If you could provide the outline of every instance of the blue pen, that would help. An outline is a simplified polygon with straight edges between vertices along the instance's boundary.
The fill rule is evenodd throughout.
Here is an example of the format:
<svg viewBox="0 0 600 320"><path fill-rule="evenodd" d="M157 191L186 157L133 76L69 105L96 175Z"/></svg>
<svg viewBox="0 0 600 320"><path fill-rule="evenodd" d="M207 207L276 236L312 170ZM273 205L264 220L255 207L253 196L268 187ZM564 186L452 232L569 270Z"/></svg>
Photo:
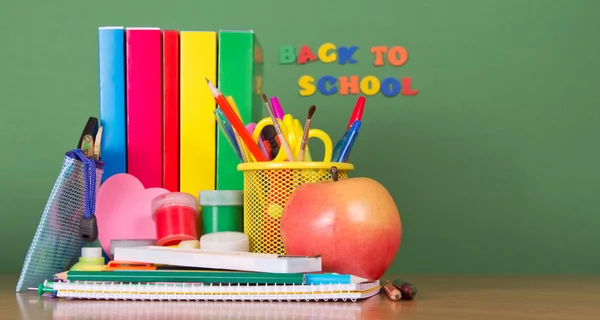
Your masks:
<svg viewBox="0 0 600 320"><path fill-rule="evenodd" d="M339 139L334 148L332 154L332 160L334 160L338 158L340 152L342 147L348 138L349 133L352 126L351 124L348 129L344 132L343 136Z"/></svg>
<svg viewBox="0 0 600 320"><path fill-rule="evenodd" d="M351 148L353 147L354 143L357 138L358 134L361 124L361 120L356 120L351 127L347 132L347 136L345 140L341 146L339 154L337 157L335 162L341 162L346 161L350 153Z"/></svg>
<svg viewBox="0 0 600 320"><path fill-rule="evenodd" d="M244 163L244 159L239 148L235 134L231 126L226 119L221 109L216 108L214 112L215 117L219 126L230 143L240 161Z"/></svg>
<svg viewBox="0 0 600 320"><path fill-rule="evenodd" d="M349 130L348 130L344 132L343 136L339 139L334 148L332 154L332 159L337 159L338 156L341 148L344 143L347 139Z"/></svg>

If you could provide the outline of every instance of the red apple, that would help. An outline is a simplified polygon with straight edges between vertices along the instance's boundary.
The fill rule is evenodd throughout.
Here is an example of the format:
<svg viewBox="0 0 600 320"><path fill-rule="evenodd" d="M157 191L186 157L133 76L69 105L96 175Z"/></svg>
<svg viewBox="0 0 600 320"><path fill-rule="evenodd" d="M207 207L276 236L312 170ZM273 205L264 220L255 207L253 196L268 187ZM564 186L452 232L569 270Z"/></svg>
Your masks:
<svg viewBox="0 0 600 320"><path fill-rule="evenodd" d="M281 223L282 240L287 254L294 255L321 255L323 271L354 275L372 280L379 279L392 263L400 246L402 233L400 216L392 196L379 182L368 178L347 178L347 179L324 181L306 184L299 187L293 192L283 211Z"/></svg>

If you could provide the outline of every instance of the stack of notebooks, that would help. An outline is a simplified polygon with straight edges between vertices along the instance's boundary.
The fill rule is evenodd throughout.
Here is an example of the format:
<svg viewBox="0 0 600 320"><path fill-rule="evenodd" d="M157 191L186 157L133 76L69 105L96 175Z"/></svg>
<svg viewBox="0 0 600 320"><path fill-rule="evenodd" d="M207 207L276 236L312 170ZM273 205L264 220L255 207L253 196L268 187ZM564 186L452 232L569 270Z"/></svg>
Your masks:
<svg viewBox="0 0 600 320"><path fill-rule="evenodd" d="M202 301L254 301L258 300L279 301L353 301L370 297L380 292L380 281L371 281L350 275L321 273L321 257L289 256L239 252L213 252L196 249L186 249L148 246L115 248L115 261L111 262L104 271L70 271L56 275L54 281L45 283L58 297L80 299L125 300L179 300Z"/></svg>
<svg viewBox="0 0 600 320"><path fill-rule="evenodd" d="M243 175L235 169L239 161L223 133L217 130L214 114L216 104L206 84L205 78L217 85L223 94L232 98L244 123L256 122L262 118L262 105L259 97L262 80L262 49L252 30L189 31L163 30L157 28L100 27L99 35L100 120L103 134L101 156L105 163L103 181L117 173L128 173L139 179L146 188L161 187L173 192L180 191L195 195L201 190L241 190L243 186Z"/></svg>

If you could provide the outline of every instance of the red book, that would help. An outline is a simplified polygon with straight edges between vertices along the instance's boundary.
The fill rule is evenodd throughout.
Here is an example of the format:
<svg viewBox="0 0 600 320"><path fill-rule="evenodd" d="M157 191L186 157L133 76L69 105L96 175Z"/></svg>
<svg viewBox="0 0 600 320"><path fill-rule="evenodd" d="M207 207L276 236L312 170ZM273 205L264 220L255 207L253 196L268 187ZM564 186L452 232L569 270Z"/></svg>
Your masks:
<svg viewBox="0 0 600 320"><path fill-rule="evenodd" d="M157 28L127 28L126 33L126 62L127 104L126 108L127 126L127 172L137 178L145 188L162 187L162 43L161 30Z"/></svg>
<svg viewBox="0 0 600 320"><path fill-rule="evenodd" d="M163 32L163 188L173 192L179 191L179 88L179 31L167 30Z"/></svg>

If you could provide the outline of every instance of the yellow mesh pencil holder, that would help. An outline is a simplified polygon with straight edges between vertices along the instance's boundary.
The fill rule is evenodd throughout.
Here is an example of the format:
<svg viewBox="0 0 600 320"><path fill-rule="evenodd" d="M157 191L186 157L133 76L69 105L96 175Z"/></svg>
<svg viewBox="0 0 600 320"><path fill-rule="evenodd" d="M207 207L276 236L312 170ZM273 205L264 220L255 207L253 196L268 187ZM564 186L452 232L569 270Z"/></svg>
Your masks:
<svg viewBox="0 0 600 320"><path fill-rule="evenodd" d="M244 178L244 232L249 236L249 248L251 252L279 254L286 254L283 244L280 231L280 221L284 206L295 189L303 184L333 179L330 170L334 165L338 170L339 179L348 178L348 172L354 169L353 165L348 163L324 162L250 162L237 165L238 170L243 172Z"/></svg>

